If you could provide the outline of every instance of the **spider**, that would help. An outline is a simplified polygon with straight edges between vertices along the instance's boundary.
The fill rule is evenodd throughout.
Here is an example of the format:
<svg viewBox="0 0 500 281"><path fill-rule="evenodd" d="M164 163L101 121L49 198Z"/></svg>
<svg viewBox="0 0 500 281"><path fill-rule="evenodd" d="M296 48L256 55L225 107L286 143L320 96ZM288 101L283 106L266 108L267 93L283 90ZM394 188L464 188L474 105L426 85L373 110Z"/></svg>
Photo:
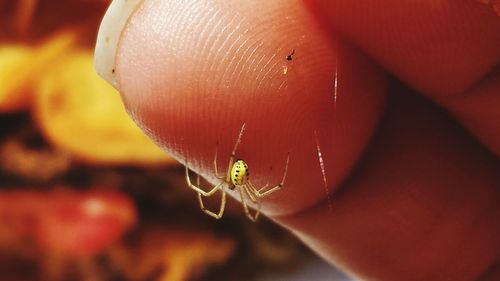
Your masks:
<svg viewBox="0 0 500 281"><path fill-rule="evenodd" d="M283 176L281 182L274 187L268 188L269 183L257 190L250 181L250 175L247 163L241 159L236 159L236 151L239 144L245 128L245 122L241 128L232 152L230 158L227 172L225 176L220 176L218 172L217 157L217 148L216 150L213 164L214 164L215 177L221 181L210 190L206 191L200 188L200 177L198 174L196 186L191 182L187 160L186 159L185 172L186 180L189 187L198 193L198 200L202 211L216 219L222 218L225 209L226 199L226 186L230 190L238 189L243 209L247 217L252 221L256 221L259 217L261 204L259 200L277 191L283 187L287 173L289 158L289 152L287 156ZM218 213L209 210L204 206L203 197L210 197L219 191L221 192L221 201ZM257 205L257 209L253 215L246 202L246 197L253 203Z"/></svg>

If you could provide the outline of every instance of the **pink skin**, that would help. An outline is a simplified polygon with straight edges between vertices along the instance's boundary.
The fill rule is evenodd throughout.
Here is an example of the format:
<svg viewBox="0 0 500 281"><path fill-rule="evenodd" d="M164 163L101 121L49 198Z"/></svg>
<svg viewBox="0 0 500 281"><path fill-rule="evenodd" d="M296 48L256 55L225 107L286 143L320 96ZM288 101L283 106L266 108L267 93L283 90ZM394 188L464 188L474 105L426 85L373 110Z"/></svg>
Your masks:
<svg viewBox="0 0 500 281"><path fill-rule="evenodd" d="M264 201L264 213L294 232L321 255L357 277L372 280L497 280L499 275L500 235L500 181L498 157L500 153L500 77L498 69L500 38L498 18L489 6L467 0L385 1L375 1L361 5L359 1L317 1L281 0L264 2L250 1L171 1L147 0L130 21L121 41L117 56L116 74L127 109L145 131L170 153L214 182L212 164L217 142L219 150L219 169L225 171L230 152L243 122L248 124L236 156L248 162L255 186L279 182L286 156L290 151L290 165L284 189ZM327 200L316 149L315 130L318 134L331 201ZM333 103L335 69L338 73L338 101ZM285 59L294 48L295 53L291 62Z"/></svg>

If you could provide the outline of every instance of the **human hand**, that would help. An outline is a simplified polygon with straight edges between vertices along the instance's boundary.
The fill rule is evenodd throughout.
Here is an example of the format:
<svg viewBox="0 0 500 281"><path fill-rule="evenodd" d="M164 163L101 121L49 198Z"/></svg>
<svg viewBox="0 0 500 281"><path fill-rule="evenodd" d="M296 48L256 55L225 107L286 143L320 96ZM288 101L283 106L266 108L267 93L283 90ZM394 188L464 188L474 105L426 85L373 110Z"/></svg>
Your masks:
<svg viewBox="0 0 500 281"><path fill-rule="evenodd" d="M135 10L138 1L115 1L101 30L96 55L96 65L100 74L119 89L128 110L141 127L168 152L183 162L188 157L192 169L214 182L212 162L217 147L220 162L226 164L241 125L246 122L246 131L236 154L249 163L255 186L279 181L286 156L290 151L290 164L284 188L264 200L263 213L289 229L322 256L356 277L369 280L500 280L500 94L500 19L490 6L471 0L386 1L382 2L277 0L267 2L230 0L226 1L178 1L146 0ZM323 161L324 174L319 161L318 147ZM292 60L285 59L295 49Z"/></svg>

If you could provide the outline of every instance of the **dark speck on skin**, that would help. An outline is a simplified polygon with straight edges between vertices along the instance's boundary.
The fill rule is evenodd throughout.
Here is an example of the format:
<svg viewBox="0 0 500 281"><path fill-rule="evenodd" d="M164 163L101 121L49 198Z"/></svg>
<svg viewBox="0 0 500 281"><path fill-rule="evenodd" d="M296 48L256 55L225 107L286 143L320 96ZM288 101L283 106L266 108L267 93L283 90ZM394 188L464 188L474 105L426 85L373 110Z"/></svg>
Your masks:
<svg viewBox="0 0 500 281"><path fill-rule="evenodd" d="M295 50L294 48L290 54L286 56L286 60L289 61L291 61L293 58L294 53L295 55Z"/></svg>

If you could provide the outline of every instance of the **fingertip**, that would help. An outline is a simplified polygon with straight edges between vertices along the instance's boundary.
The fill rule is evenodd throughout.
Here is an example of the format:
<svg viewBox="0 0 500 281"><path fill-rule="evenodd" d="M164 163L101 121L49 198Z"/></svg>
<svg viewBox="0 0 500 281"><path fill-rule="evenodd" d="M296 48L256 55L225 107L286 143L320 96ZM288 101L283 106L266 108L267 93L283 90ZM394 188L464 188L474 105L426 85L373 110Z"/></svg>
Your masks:
<svg viewBox="0 0 500 281"><path fill-rule="evenodd" d="M134 14L122 39L117 57L117 75L126 105L144 130L173 156L182 159L189 155L190 168L214 182L218 180L214 175L213 161L216 150L219 168L224 172L233 148L238 143L237 157L244 159L252 169L252 181L257 186L279 182L287 168L287 192L276 193L264 201L264 210L269 214L291 213L314 204L325 196L322 170L319 164L317 146L321 146L328 185L334 187L348 174L362 153L381 115L384 102L385 78L381 71L359 52L320 29L301 1L281 0L266 4L233 0L222 4L218 2L208 3L146 0L141 9ZM240 144L238 134L244 131ZM320 131L316 139L314 131Z"/></svg>

